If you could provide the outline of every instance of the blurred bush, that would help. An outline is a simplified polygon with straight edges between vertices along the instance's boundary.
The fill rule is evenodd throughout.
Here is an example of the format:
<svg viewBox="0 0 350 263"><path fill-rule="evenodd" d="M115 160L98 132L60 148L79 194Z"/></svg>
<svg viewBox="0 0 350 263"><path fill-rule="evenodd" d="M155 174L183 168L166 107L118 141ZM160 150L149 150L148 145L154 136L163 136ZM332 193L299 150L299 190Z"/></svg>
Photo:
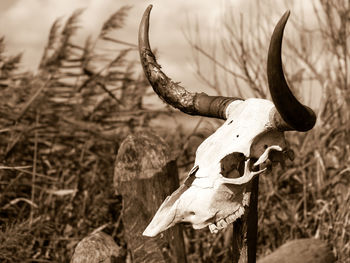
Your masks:
<svg viewBox="0 0 350 263"><path fill-rule="evenodd" d="M130 8L122 7L106 21L96 39L88 38L83 46L75 45L74 38L79 28L78 23L82 10L75 11L66 21L58 20L53 24L37 73L23 72L19 66L20 55L12 57L6 56L4 37L0 42L0 90L2 99L0 103L0 227L0 262L9 262L44 261L68 262L75 244L85 236L94 230L100 228L111 234L119 245L123 246L122 231L120 220L121 198L115 195L112 188L113 162L120 143L127 135L140 128L149 126L150 120L162 112L148 111L143 105L142 99L146 96L147 82L134 72L135 64L134 57L129 55L137 50L135 45L120 41L115 37L122 26Z"/></svg>

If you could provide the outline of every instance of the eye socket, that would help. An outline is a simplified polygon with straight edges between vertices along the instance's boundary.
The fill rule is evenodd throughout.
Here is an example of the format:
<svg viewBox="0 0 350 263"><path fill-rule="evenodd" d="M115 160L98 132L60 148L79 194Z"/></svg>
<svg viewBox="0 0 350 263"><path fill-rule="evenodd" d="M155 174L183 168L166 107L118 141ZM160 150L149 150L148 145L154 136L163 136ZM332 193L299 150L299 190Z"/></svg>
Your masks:
<svg viewBox="0 0 350 263"><path fill-rule="evenodd" d="M239 136L240 135L236 135L237 139Z"/></svg>
<svg viewBox="0 0 350 263"><path fill-rule="evenodd" d="M264 147L264 149L267 149L268 147L269 146L265 144Z"/></svg>
<svg viewBox="0 0 350 263"><path fill-rule="evenodd" d="M233 123L233 120L232 120L228 122L228 126L229 125Z"/></svg>
<svg viewBox="0 0 350 263"><path fill-rule="evenodd" d="M243 153L238 152L234 152L232 153L227 155L220 161L221 171L222 176L226 177L227 178L237 178L242 176L244 172L244 166L246 157L245 157Z"/></svg>

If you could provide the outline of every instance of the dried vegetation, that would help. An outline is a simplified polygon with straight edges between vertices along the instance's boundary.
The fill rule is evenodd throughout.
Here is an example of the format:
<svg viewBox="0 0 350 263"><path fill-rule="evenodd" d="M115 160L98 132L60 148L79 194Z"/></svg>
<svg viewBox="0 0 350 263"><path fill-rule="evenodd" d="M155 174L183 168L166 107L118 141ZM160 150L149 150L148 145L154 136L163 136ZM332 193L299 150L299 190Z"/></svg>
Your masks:
<svg viewBox="0 0 350 263"><path fill-rule="evenodd" d="M134 69L135 61L128 55L136 50L134 45L117 41L116 31L123 26L129 7L123 7L110 17L104 24L100 34L96 39L88 38L82 47L74 43L74 37L79 29L78 22L81 10L76 11L65 21L57 20L53 25L37 73L22 72L19 66L20 56L10 57L6 55L4 38L0 44L0 90L2 98L0 105L1 166L0 171L0 262L68 262L76 243L95 229L100 228L112 234L121 246L123 243L119 221L121 204L119 196L115 196L112 187L113 165L114 157L119 145L126 135L141 127L147 127L149 122L157 114L151 113L144 108L142 102L147 86L143 78L135 76Z"/></svg>

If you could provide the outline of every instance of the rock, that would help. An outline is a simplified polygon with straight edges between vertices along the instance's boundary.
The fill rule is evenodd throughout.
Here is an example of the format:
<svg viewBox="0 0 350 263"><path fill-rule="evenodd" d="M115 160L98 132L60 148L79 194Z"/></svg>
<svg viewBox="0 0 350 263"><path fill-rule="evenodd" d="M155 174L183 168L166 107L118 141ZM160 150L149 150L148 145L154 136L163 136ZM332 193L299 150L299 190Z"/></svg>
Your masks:
<svg viewBox="0 0 350 263"><path fill-rule="evenodd" d="M125 251L117 245L114 241L112 237L102 232L97 232L86 237L79 242L76 247L70 263L110 263L125 262Z"/></svg>
<svg viewBox="0 0 350 263"><path fill-rule="evenodd" d="M269 255L262 258L257 261L257 263L332 263L336 261L331 248L327 243L321 240L309 238L303 239L298 239L290 241L282 245Z"/></svg>

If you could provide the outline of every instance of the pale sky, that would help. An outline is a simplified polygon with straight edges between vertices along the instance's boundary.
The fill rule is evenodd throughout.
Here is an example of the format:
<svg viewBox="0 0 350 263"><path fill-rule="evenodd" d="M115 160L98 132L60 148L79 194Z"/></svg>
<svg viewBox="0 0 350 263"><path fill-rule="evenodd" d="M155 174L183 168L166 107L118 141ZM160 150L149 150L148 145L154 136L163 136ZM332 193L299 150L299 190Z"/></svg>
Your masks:
<svg viewBox="0 0 350 263"><path fill-rule="evenodd" d="M23 52L23 64L26 68L35 70L41 57L43 49L46 43L51 25L59 17L67 18L72 12L79 8L86 8L81 18L81 40L91 34L97 34L106 19L123 5L129 5L133 6L126 21L125 27L120 33L119 38L132 43L137 43L137 35L139 22L145 9L149 4L153 4L153 9L151 15L151 30L150 35L152 49L157 48L159 57L158 61L162 66L165 72L175 81L179 81L191 90L201 90L202 84L199 84L193 71L194 67L190 47L185 38L183 31L187 30L188 20L193 22L197 19L201 24L202 40L206 40L214 36L211 32L217 31L219 18L225 10L225 5L230 4L237 10L237 15L254 6L255 0L222 0L218 1L206 0L179 0L175 1L165 0L159 1L131 0L24 0L0 0L0 36L5 36L7 51L12 54ZM288 8L297 9L300 2L295 0ZM266 3L281 2L276 0L263 1L261 5ZM276 13L282 14L286 9L279 8Z"/></svg>

